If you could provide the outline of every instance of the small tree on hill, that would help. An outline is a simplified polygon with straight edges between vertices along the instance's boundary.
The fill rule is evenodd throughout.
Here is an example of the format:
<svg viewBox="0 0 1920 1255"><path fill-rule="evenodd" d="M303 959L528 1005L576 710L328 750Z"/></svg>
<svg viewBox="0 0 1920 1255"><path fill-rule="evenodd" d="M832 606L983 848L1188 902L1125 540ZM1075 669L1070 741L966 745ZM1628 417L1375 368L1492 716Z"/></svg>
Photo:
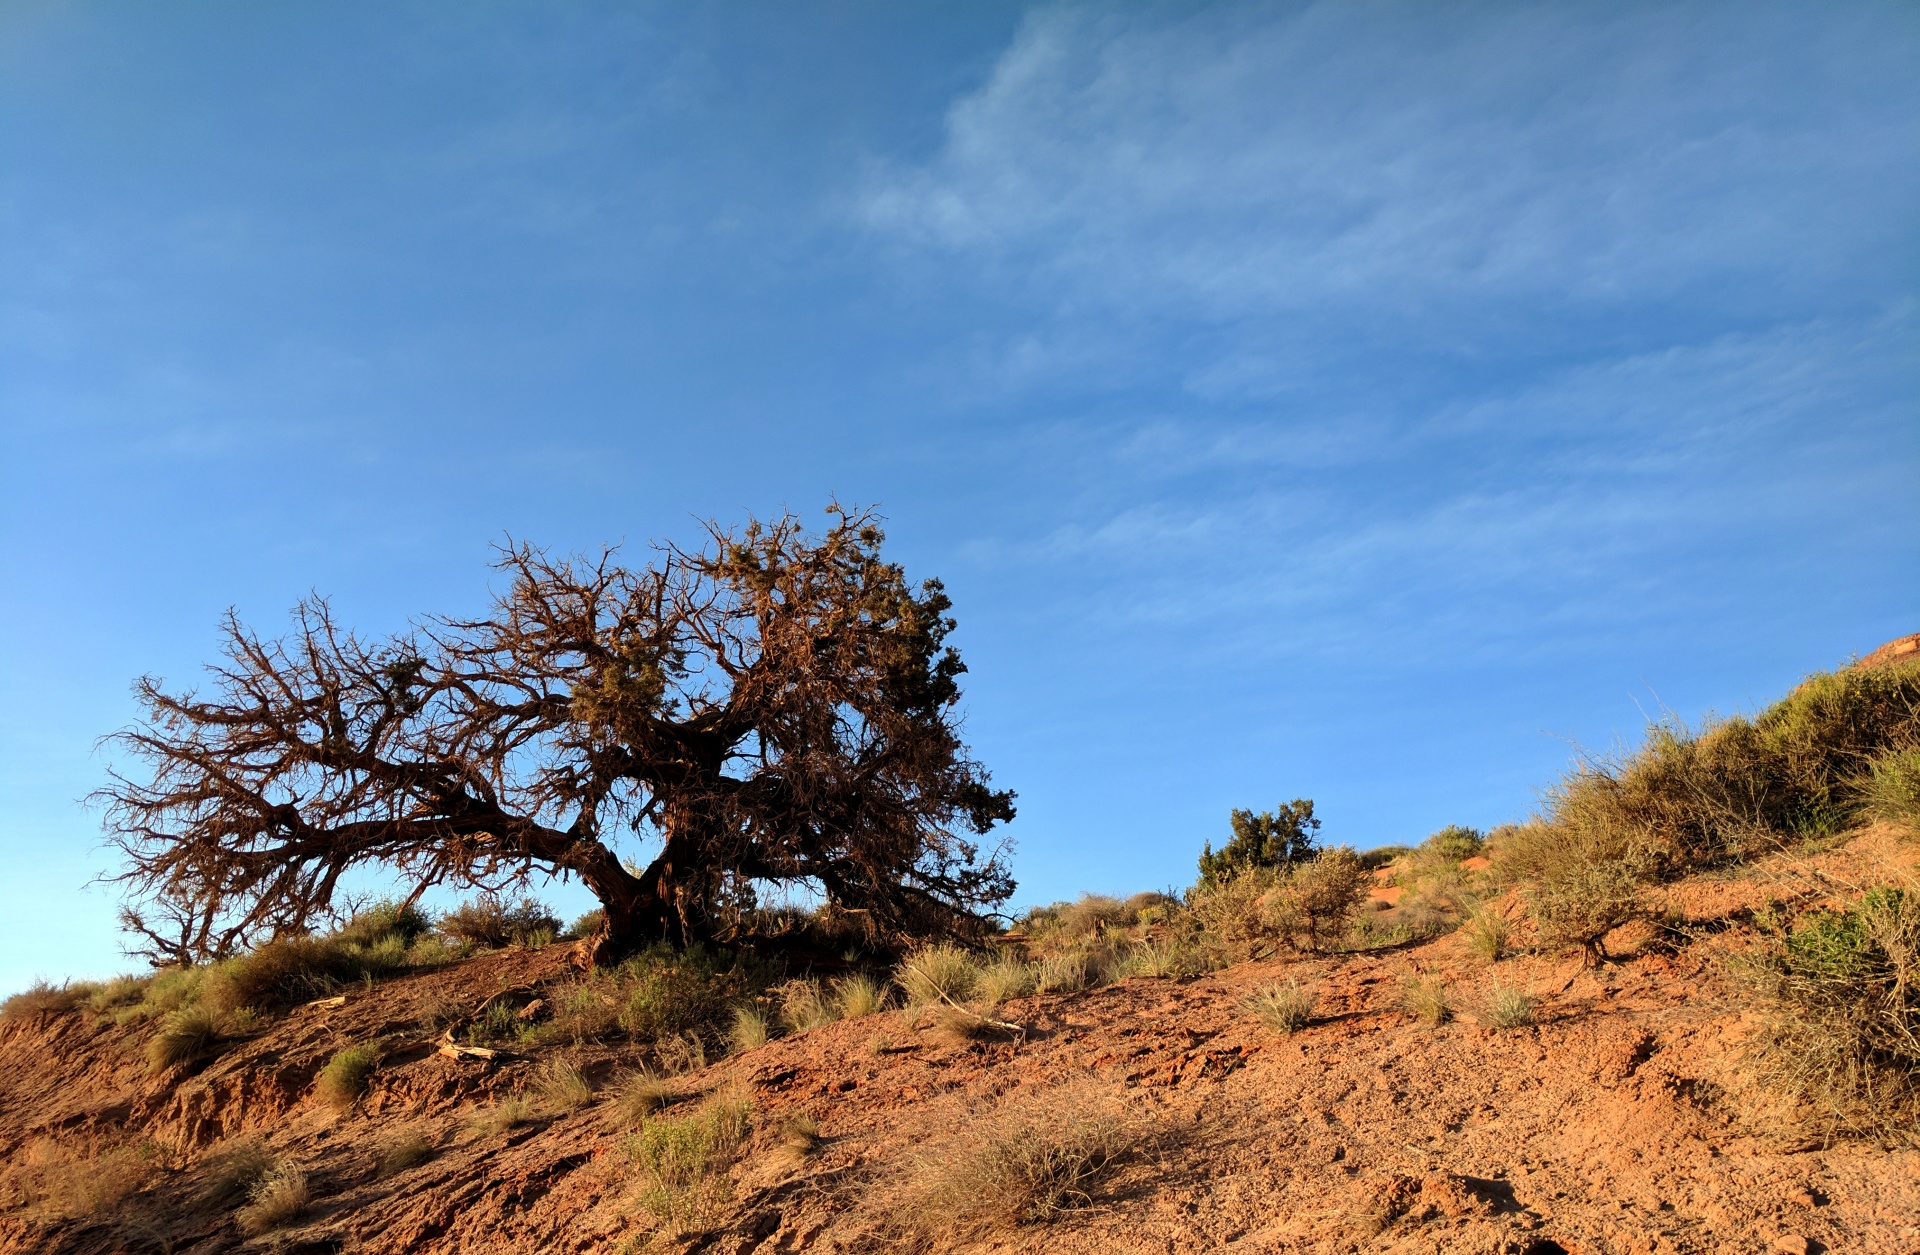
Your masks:
<svg viewBox="0 0 1920 1255"><path fill-rule="evenodd" d="M603 963L651 942L714 939L752 898L754 882L805 883L884 930L923 934L964 930L1014 889L998 849L983 856L977 839L1014 814L1011 792L994 790L961 741L955 712L964 665L944 641L954 624L939 582L910 586L899 566L882 561L875 516L834 508L824 534L809 534L792 515L729 532L710 524L710 544L697 553L662 545L648 570L626 570L607 552L592 560L556 560L524 544L505 549L497 565L511 583L485 617L432 619L386 641L364 642L336 624L325 601L302 603L290 638L265 642L229 615L210 696L168 692L152 677L136 685L147 719L113 739L152 769L147 779L115 774L101 795L132 899L126 922L168 959L210 958L328 917L343 875L366 864L394 868L418 893L443 882L501 891L542 872L578 877L601 901L604 916L584 955ZM643 867L622 863L621 834L658 844Z"/></svg>
<svg viewBox="0 0 1920 1255"><path fill-rule="evenodd" d="M1200 885L1210 887L1244 869L1269 868L1283 872L1317 855L1316 835L1322 825L1314 815L1313 800L1297 798L1272 811L1257 814L1249 810L1235 809L1230 812L1231 839L1216 853L1207 842L1199 859Z"/></svg>

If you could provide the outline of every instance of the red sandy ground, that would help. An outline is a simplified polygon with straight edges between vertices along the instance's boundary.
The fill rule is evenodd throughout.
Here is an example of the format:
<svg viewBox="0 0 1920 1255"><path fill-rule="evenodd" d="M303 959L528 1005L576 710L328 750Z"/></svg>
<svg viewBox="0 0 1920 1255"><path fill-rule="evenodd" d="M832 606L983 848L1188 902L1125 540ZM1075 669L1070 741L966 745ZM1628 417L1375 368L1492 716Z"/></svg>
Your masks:
<svg viewBox="0 0 1920 1255"><path fill-rule="evenodd" d="M1789 856L1675 887L1668 904L1695 932L1680 945L1637 925L1609 939L1617 960L1596 970L1522 956L1489 966L1450 936L1416 947L1303 961L1246 963L1188 983L1135 979L1081 994L1023 998L997 1013L1027 1026L1020 1040L941 1047L887 1013L811 1030L680 1078L688 1097L736 1083L752 1094L756 1139L733 1174L735 1205L720 1229L694 1239L655 1238L645 1249L772 1252L897 1250L878 1230L910 1152L938 1147L976 1115L1065 1083L1108 1094L1136 1120L1140 1141L1092 1208L1061 1221L1014 1230L976 1249L1015 1252L1639 1252L1920 1251L1920 1152L1807 1140L1744 1075L1740 1044L1754 1025L1737 1007L1724 959L1756 944L1749 913L1769 899L1804 905L1914 874L1915 846L1883 826L1824 853ZM463 1062L439 1056L415 1021L420 1005L452 997L477 1002L501 988L563 977L564 953L499 952L350 994L343 1008L297 1010L188 1078L149 1081L139 1062L147 1031L91 1026L80 1014L1 1029L0 1142L11 1181L80 1147L150 1137L183 1155L108 1217L58 1221L12 1188L0 1192L0 1251L578 1252L616 1250L649 1230L604 1106L485 1136L465 1125L475 1107L526 1085L535 1061ZM205 1153L238 1134L256 1134L309 1168L316 1203L301 1227L244 1242L229 1213L197 1202ZM1495 976L1544 998L1537 1026L1497 1032L1463 1018L1428 1030L1399 1007L1400 982L1412 971L1451 980L1468 1010ZM315 1072L341 1046L381 1036L391 1047L366 1101L341 1117L311 1096ZM1276 1039L1238 1008L1248 989L1282 977L1318 984L1317 1018L1296 1036ZM386 1179L374 1172L379 1143L412 1128L441 1141L434 1159ZM798 1109L818 1119L822 1151L799 1163L770 1151L774 1128ZM596 1047L573 1054L602 1081L628 1061L622 1050Z"/></svg>

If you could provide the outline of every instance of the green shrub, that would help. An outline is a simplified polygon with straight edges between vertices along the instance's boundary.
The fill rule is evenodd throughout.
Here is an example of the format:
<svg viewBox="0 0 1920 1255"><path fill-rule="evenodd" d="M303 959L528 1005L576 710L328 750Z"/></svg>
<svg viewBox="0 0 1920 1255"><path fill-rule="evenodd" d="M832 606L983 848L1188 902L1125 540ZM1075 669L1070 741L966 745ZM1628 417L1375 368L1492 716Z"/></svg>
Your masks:
<svg viewBox="0 0 1920 1255"><path fill-rule="evenodd" d="M316 1092L323 1102L337 1110L348 1109L366 1093L371 1075L377 1067L379 1055L373 1044L362 1043L338 1051L321 1070L316 1081Z"/></svg>
<svg viewBox="0 0 1920 1255"><path fill-rule="evenodd" d="M1185 921L1198 944L1230 961L1250 957L1275 944L1289 940L1297 923L1289 896L1279 890L1279 877L1271 869L1252 869L1229 874L1223 872L1213 882L1197 885L1188 897Z"/></svg>
<svg viewBox="0 0 1920 1255"><path fill-rule="evenodd" d="M1793 930L1770 962L1749 974L1750 987L1767 1021L1754 1050L1762 1078L1810 1105L1830 1129L1920 1145L1920 894L1883 886L1871 890L1846 911L1813 911Z"/></svg>
<svg viewBox="0 0 1920 1255"><path fill-rule="evenodd" d="M654 1116L623 1141L623 1148L642 1181L637 1200L670 1236L703 1230L717 1220L732 1197L728 1172L746 1136L751 1105L745 1097L730 1092L714 1096L686 1116Z"/></svg>
<svg viewBox="0 0 1920 1255"><path fill-rule="evenodd" d="M1360 902L1366 898L1373 878L1353 850L1337 846L1293 868L1286 888L1298 930L1308 949L1318 954L1347 934Z"/></svg>
<svg viewBox="0 0 1920 1255"><path fill-rule="evenodd" d="M1579 948L1589 966L1607 958L1603 940L1610 931L1645 913L1642 896L1645 874L1632 860L1622 859L1603 862L1576 863L1524 888L1523 893L1544 947Z"/></svg>
<svg viewBox="0 0 1920 1255"><path fill-rule="evenodd" d="M1474 909L1469 915L1464 930L1469 950L1491 962L1499 961L1505 954L1509 943L1510 927L1507 920L1495 910L1485 906Z"/></svg>
<svg viewBox="0 0 1920 1255"><path fill-rule="evenodd" d="M1200 887L1211 888L1224 881L1254 870L1285 871L1317 857L1316 835L1322 823L1314 816L1314 802L1298 798L1272 811L1257 814L1249 810L1235 809L1230 812L1231 839L1217 853L1206 843L1199 860Z"/></svg>
<svg viewBox="0 0 1920 1255"><path fill-rule="evenodd" d="M1869 818L1910 825L1920 825L1920 747L1884 753L1872 761L1863 789L1864 809Z"/></svg>
<svg viewBox="0 0 1920 1255"><path fill-rule="evenodd" d="M604 909L596 908L584 913L576 918L561 935L562 940L584 940L596 934L604 923Z"/></svg>
<svg viewBox="0 0 1920 1255"><path fill-rule="evenodd" d="M384 898L355 913L347 923L332 935L332 939L343 944L371 948L390 939L398 939L399 949L403 951L431 931L432 921L417 905Z"/></svg>
<svg viewBox="0 0 1920 1255"><path fill-rule="evenodd" d="M676 1035L720 1036L729 1025L734 1000L742 990L744 974L697 945L679 953L662 947L622 963L614 974L624 993L619 1022L622 1028L636 1038L656 1041Z"/></svg>
<svg viewBox="0 0 1920 1255"><path fill-rule="evenodd" d="M343 984L356 982L373 973L361 948L330 938L296 936L268 942L247 954L216 964L208 972L200 999L219 1011L236 1011L242 1008L269 1011L327 996Z"/></svg>

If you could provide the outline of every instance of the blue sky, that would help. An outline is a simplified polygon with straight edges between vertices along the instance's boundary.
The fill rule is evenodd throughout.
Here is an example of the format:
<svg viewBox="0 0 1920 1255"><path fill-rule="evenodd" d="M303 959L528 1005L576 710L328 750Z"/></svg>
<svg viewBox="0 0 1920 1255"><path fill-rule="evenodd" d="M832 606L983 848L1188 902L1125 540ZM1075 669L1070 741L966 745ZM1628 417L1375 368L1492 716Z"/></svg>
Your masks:
<svg viewBox="0 0 1920 1255"><path fill-rule="evenodd" d="M0 8L0 905L0 985L121 969L95 814L78 803L107 769L95 738L128 722L136 674L191 684L228 605L265 630L311 589L370 632L485 601L489 546L508 533L562 549L695 536L695 518L878 502L897 558L955 596L974 749L1019 799L1019 901L1184 883L1231 808L1313 796L1332 839L1364 846L1522 817L1573 751L1636 736L1645 712L1743 709L1920 623L1920 429L1915 350L1920 258L1920 10L1905 4L991 6L987 5L93 5L20 2Z"/></svg>

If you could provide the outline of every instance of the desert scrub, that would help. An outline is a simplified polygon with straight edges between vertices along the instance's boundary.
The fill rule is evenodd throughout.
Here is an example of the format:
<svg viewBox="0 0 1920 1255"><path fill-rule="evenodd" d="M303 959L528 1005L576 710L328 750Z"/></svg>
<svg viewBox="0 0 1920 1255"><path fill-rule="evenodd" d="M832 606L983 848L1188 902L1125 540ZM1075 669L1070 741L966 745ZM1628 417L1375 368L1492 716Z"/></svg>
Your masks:
<svg viewBox="0 0 1920 1255"><path fill-rule="evenodd" d="M1371 874L1352 849L1337 847L1321 851L1318 856L1293 868L1286 888L1297 930L1308 950L1318 954L1347 934L1359 904L1365 897L1372 882Z"/></svg>
<svg viewBox="0 0 1920 1255"><path fill-rule="evenodd" d="M236 1212L236 1219L245 1235L256 1236L292 1224L304 1215L310 1203L310 1189L306 1173L295 1164L281 1163L265 1174L252 1189L248 1203Z"/></svg>
<svg viewBox="0 0 1920 1255"><path fill-rule="evenodd" d="M658 945L609 969L591 972L556 995L554 1017L538 1031L541 1040L581 1044L624 1036L641 1041L658 1041L678 1035L717 1040L726 1036L737 1000L759 991L765 980L755 967L695 945L681 951Z"/></svg>
<svg viewBox="0 0 1920 1255"><path fill-rule="evenodd" d="M88 1157L70 1158L50 1143L30 1147L26 1159L35 1172L35 1193L39 1207L57 1217L76 1219L111 1215L131 1196L144 1188L154 1176L157 1166L151 1145L114 1147Z"/></svg>
<svg viewBox="0 0 1920 1255"><path fill-rule="evenodd" d="M1308 1025L1317 1000L1316 995L1295 981L1266 984L1251 992L1242 1002L1243 1009L1260 1023L1279 1034L1289 1035Z"/></svg>
<svg viewBox="0 0 1920 1255"><path fill-rule="evenodd" d="M92 990L88 987L65 983L57 986L40 979L26 990L8 997L0 1006L0 1018L12 1022L22 1022L65 1014L78 1009Z"/></svg>
<svg viewBox="0 0 1920 1255"><path fill-rule="evenodd" d="M1882 754L1871 763L1863 789L1865 812L1870 818L1912 826L1920 824L1920 746Z"/></svg>
<svg viewBox="0 0 1920 1255"><path fill-rule="evenodd" d="M735 1053L743 1053L758 1049L766 1044L771 1035L771 1024L766 1014L756 1006L743 1004L735 1007L727 1035L728 1044Z"/></svg>
<svg viewBox="0 0 1920 1255"><path fill-rule="evenodd" d="M1095 983L1098 975L1098 967L1086 952L1070 951L1046 956L1034 966L1034 989L1038 992L1078 992Z"/></svg>
<svg viewBox="0 0 1920 1255"><path fill-rule="evenodd" d="M1809 912L1766 964L1745 971L1749 993L1767 1020L1753 1050L1760 1077L1805 1103L1829 1131L1864 1135L1892 1143L1920 1144L1920 896L1899 887L1873 888L1847 910Z"/></svg>
<svg viewBox="0 0 1920 1255"><path fill-rule="evenodd" d="M872 978L862 973L834 980L832 987L832 1001L838 1018L853 1019L876 1013L882 1009L883 995L880 985Z"/></svg>
<svg viewBox="0 0 1920 1255"><path fill-rule="evenodd" d="M535 1114L532 1104L522 1098L512 1098L475 1112L468 1120L468 1126L477 1133L486 1136L495 1135L528 1124L534 1120Z"/></svg>
<svg viewBox="0 0 1920 1255"><path fill-rule="evenodd" d="M1035 989L1036 975L1034 967L1012 950L1002 950L979 968L974 991L980 1001L990 1006L1030 993Z"/></svg>
<svg viewBox="0 0 1920 1255"><path fill-rule="evenodd" d="M1554 948L1579 948L1588 967L1608 958L1603 942L1608 932L1644 914L1643 886L1650 877L1644 865L1628 857L1603 861L1577 861L1559 868L1521 890L1530 914L1537 926L1541 945Z"/></svg>
<svg viewBox="0 0 1920 1255"><path fill-rule="evenodd" d="M534 1093L544 1107L557 1112L573 1111L592 1103L594 1096L593 1086L581 1069L572 1061L562 1058L555 1058L540 1066L535 1075Z"/></svg>
<svg viewBox="0 0 1920 1255"><path fill-rule="evenodd" d="M925 1239L947 1237L976 1238L1030 1224L1045 1223L1095 1203L1101 1185L1138 1136L1115 1103L1076 1087L1025 1099L1012 1100L984 1118L964 1123L962 1132L921 1149L910 1160L902 1198L882 1223Z"/></svg>
<svg viewBox="0 0 1920 1255"><path fill-rule="evenodd" d="M224 1038L223 1018L217 1013L201 1006L187 1006L171 1013L149 1041L146 1052L149 1070L156 1074L193 1062L213 1052Z"/></svg>
<svg viewBox="0 0 1920 1255"><path fill-rule="evenodd" d="M316 1092L323 1102L336 1110L345 1110L351 1107L366 1093L370 1079L378 1063L378 1050L370 1043L360 1043L337 1052L321 1070L316 1081Z"/></svg>
<svg viewBox="0 0 1920 1255"><path fill-rule="evenodd" d="M978 967L971 955L957 946L943 944L923 948L912 953L899 965L894 978L913 1007L944 1000L956 1003L964 1002L972 996L978 979Z"/></svg>
<svg viewBox="0 0 1920 1255"><path fill-rule="evenodd" d="M1490 962L1496 962L1506 955L1510 936L1510 926L1505 918L1491 907L1481 906L1471 911L1462 930L1469 950Z"/></svg>
<svg viewBox="0 0 1920 1255"><path fill-rule="evenodd" d="M469 946L496 949L512 945L530 946L549 943L559 936L563 926L545 905L528 897L509 899L495 894L483 894L443 914L435 924L436 931L454 942Z"/></svg>
<svg viewBox="0 0 1920 1255"><path fill-rule="evenodd" d="M1401 993L1401 1004L1420 1022L1430 1028L1437 1028L1451 1018L1454 1009L1451 992L1445 982L1437 977L1425 977L1409 975L1403 982Z"/></svg>
<svg viewBox="0 0 1920 1255"><path fill-rule="evenodd" d="M1483 1026L1501 1029L1514 1029L1534 1024L1537 1015L1538 1001L1531 993L1514 984L1496 978L1491 983L1483 1003L1474 1016Z"/></svg>
<svg viewBox="0 0 1920 1255"><path fill-rule="evenodd" d="M637 1201L669 1236L700 1231L715 1222L733 1197L728 1173L747 1134L751 1104L741 1093L725 1092L712 1096L694 1110L682 1116L659 1116L646 1120L639 1131L623 1139L622 1147L640 1181Z"/></svg>

